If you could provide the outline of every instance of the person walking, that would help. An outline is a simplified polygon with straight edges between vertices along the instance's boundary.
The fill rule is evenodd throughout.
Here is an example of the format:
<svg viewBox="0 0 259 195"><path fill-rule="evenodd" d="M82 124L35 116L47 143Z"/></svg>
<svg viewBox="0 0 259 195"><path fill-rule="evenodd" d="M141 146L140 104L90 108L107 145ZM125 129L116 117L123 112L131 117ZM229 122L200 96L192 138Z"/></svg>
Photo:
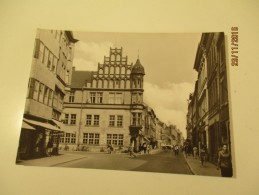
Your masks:
<svg viewBox="0 0 259 195"><path fill-rule="evenodd" d="M133 152L133 146L131 144L129 147L129 152L130 158L132 155L135 159L136 158L136 154Z"/></svg>
<svg viewBox="0 0 259 195"><path fill-rule="evenodd" d="M47 145L47 156L51 156L52 154L53 146L53 142L52 138L50 138Z"/></svg>
<svg viewBox="0 0 259 195"><path fill-rule="evenodd" d="M207 149L205 145L203 145L200 150L200 157L201 165L204 166L205 166L206 158L206 153Z"/></svg>
<svg viewBox="0 0 259 195"><path fill-rule="evenodd" d="M151 145L149 145L151 144L147 145L147 153L150 154Z"/></svg>
<svg viewBox="0 0 259 195"><path fill-rule="evenodd" d="M144 154L146 154L147 148L147 144L144 142L142 146L143 150L144 150Z"/></svg>
<svg viewBox="0 0 259 195"><path fill-rule="evenodd" d="M180 146L176 145L174 147L175 156L177 156L179 153L179 147Z"/></svg>
<svg viewBox="0 0 259 195"><path fill-rule="evenodd" d="M224 177L232 177L233 175L232 165L231 161L231 157L226 145L225 143L222 147L222 151L221 149L218 154L218 160L217 169L218 171L220 167L221 172L221 176Z"/></svg>
<svg viewBox="0 0 259 195"><path fill-rule="evenodd" d="M197 155L198 149L195 145L193 148L193 154L194 158L197 158Z"/></svg>

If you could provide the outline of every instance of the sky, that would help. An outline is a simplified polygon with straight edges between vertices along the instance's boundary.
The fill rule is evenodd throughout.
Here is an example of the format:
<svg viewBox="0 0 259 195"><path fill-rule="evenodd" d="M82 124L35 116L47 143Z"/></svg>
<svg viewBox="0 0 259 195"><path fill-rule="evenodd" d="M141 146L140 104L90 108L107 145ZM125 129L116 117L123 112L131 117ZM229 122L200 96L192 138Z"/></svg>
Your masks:
<svg viewBox="0 0 259 195"><path fill-rule="evenodd" d="M194 88L194 84L197 78L197 72L193 69L196 52L201 38L201 33L117 33L73 32L74 38L79 40L75 45L74 59L73 64L77 70L82 70L97 71L98 62L103 64L104 56L109 56L109 49L114 47L123 48L123 57L128 56L128 63L135 63L138 58L145 69L144 84L144 102L150 106L154 110L157 117L163 122L167 124L175 124L186 139L186 118L188 102L187 102L189 94L193 92Z"/></svg>

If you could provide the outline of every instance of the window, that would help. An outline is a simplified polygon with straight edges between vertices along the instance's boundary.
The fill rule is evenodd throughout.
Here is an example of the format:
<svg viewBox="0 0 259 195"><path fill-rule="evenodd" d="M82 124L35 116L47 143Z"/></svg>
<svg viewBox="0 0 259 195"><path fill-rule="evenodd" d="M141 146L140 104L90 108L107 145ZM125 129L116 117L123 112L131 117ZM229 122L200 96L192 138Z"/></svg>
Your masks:
<svg viewBox="0 0 259 195"><path fill-rule="evenodd" d="M47 67L51 70L52 69L53 59L53 55L50 51L49 55Z"/></svg>
<svg viewBox="0 0 259 195"><path fill-rule="evenodd" d="M48 105L48 98L49 88L45 86L44 95L44 100L43 100L45 105Z"/></svg>
<svg viewBox="0 0 259 195"><path fill-rule="evenodd" d="M83 133L83 142L84 144L99 145L99 143L100 135L97 133Z"/></svg>
<svg viewBox="0 0 259 195"><path fill-rule="evenodd" d="M94 115L94 125L99 125L99 115Z"/></svg>
<svg viewBox="0 0 259 195"><path fill-rule="evenodd" d="M132 116L133 116L132 125L136 125L137 123L137 113L133 113Z"/></svg>
<svg viewBox="0 0 259 195"><path fill-rule="evenodd" d="M65 133L64 135L60 137L60 143L62 143L75 144L76 142L76 134L74 133Z"/></svg>
<svg viewBox="0 0 259 195"><path fill-rule="evenodd" d="M110 115L109 126L115 126L115 115Z"/></svg>
<svg viewBox="0 0 259 195"><path fill-rule="evenodd" d="M95 103L96 96L94 95L97 93L92 92L91 91L90 96L91 103Z"/></svg>
<svg viewBox="0 0 259 195"><path fill-rule="evenodd" d="M90 126L91 125L92 115L86 115L86 125Z"/></svg>
<svg viewBox="0 0 259 195"><path fill-rule="evenodd" d="M33 98L34 89L35 81L32 77L29 81L28 92L27 97L29 98Z"/></svg>
<svg viewBox="0 0 259 195"><path fill-rule="evenodd" d="M42 62L43 62L43 57L44 59L43 55L44 57L44 47L43 43L40 43L39 54L39 61Z"/></svg>
<svg viewBox="0 0 259 195"><path fill-rule="evenodd" d="M49 101L48 102L49 106L52 106L53 94L53 92L50 88L49 90Z"/></svg>
<svg viewBox="0 0 259 195"><path fill-rule="evenodd" d="M103 103L103 93L101 92L90 92L90 99L91 103Z"/></svg>
<svg viewBox="0 0 259 195"><path fill-rule="evenodd" d="M40 84L39 91L39 102L42 102L43 104L44 90L44 85L42 84Z"/></svg>
<svg viewBox="0 0 259 195"><path fill-rule="evenodd" d="M70 123L71 125L75 125L76 123L76 114L71 114L71 119Z"/></svg>
<svg viewBox="0 0 259 195"><path fill-rule="evenodd" d="M122 102L122 93L109 93L109 104L122 104L123 100Z"/></svg>
<svg viewBox="0 0 259 195"><path fill-rule="evenodd" d="M64 124L68 124L69 116L69 114L65 114Z"/></svg>
<svg viewBox="0 0 259 195"><path fill-rule="evenodd" d="M49 51L45 46L44 55L43 62L46 66L48 63L48 61Z"/></svg>
<svg viewBox="0 0 259 195"><path fill-rule="evenodd" d="M107 144L110 144L122 146L123 144L123 136L124 138L123 134L107 134Z"/></svg>
<svg viewBox="0 0 259 195"><path fill-rule="evenodd" d="M57 58L54 56L53 62L51 70L52 70L54 73L57 65Z"/></svg>
<svg viewBox="0 0 259 195"><path fill-rule="evenodd" d="M97 102L95 103L102 103L103 99L103 93L101 92L97 92Z"/></svg>
<svg viewBox="0 0 259 195"><path fill-rule="evenodd" d="M138 113L138 122L137 120L139 126L140 125L141 125L142 114L140 113Z"/></svg>
<svg viewBox="0 0 259 195"><path fill-rule="evenodd" d="M76 92L72 91L70 92L69 93L69 102L74 102L75 94L75 93Z"/></svg>
<svg viewBox="0 0 259 195"><path fill-rule="evenodd" d="M122 127L123 125L122 126L123 122L123 116L122 115L118 115L117 118L117 125L118 127Z"/></svg>
<svg viewBox="0 0 259 195"><path fill-rule="evenodd" d="M132 113L132 125L136 126L137 125L141 125L142 115L141 113Z"/></svg>
<svg viewBox="0 0 259 195"><path fill-rule="evenodd" d="M34 100L38 100L39 88L39 82L37 81L35 81L34 85L34 89L33 98Z"/></svg>

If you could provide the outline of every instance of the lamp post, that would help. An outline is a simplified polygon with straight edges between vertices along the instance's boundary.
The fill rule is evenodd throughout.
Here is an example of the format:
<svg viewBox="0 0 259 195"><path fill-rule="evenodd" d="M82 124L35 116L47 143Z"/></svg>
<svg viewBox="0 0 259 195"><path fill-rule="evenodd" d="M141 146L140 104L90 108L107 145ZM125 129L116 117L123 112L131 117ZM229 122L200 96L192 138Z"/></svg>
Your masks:
<svg viewBox="0 0 259 195"><path fill-rule="evenodd" d="M82 94L81 99L80 114L79 121L78 136L77 145L77 150L81 150L79 149L80 147L80 137L81 131L82 117L83 103L83 86L81 90Z"/></svg>

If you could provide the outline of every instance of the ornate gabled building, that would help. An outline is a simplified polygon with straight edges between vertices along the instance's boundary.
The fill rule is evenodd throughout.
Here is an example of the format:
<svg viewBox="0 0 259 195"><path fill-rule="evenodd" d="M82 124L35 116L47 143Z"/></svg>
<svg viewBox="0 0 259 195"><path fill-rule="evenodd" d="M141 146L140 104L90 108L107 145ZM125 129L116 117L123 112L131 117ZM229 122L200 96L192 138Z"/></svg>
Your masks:
<svg viewBox="0 0 259 195"><path fill-rule="evenodd" d="M144 139L144 118L143 111L144 107L143 100L143 84L145 71L138 58L134 65L128 63L128 58L123 56L123 48L110 48L110 52L108 57L104 56L104 63L98 63L97 71L79 71L73 70L71 84L67 89L67 94L65 97L64 114L63 119L65 124L65 128L67 132L61 140L61 144L71 149L75 149L79 147L79 149L99 150L111 143L116 147L127 147L132 143L136 151Z"/></svg>

